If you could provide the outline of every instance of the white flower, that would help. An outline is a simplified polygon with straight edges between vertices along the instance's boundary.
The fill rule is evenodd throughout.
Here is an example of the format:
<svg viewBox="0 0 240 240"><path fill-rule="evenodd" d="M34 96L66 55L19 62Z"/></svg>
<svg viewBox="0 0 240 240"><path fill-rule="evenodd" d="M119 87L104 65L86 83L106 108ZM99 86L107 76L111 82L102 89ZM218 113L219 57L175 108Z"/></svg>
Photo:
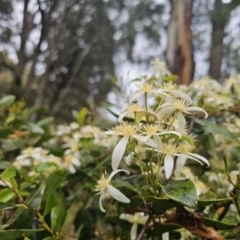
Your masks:
<svg viewBox="0 0 240 240"><path fill-rule="evenodd" d="M185 128L186 122L185 118L183 115L183 113L187 114L191 114L192 112L199 111L203 112L205 114L205 118L209 117L208 116L207 112L201 108L196 106L189 106L189 102L186 101L181 99L175 99L171 102L167 102L159 106L160 111L157 114L160 121L165 115L169 115L173 112L176 111L177 113L177 119L181 129L184 128Z"/></svg>
<svg viewBox="0 0 240 240"><path fill-rule="evenodd" d="M166 179L170 177L174 167L174 156L182 157L187 159L191 159L196 161L200 163L202 166L202 161L206 163L209 167L209 163L208 160L201 156L197 154L191 153L187 151L183 153L179 153L179 148L176 144L166 143L163 144L160 139L155 137L155 140L149 139L146 144L154 148L155 151L165 154L164 161L164 167ZM181 160L182 159L178 160L181 161Z"/></svg>
<svg viewBox="0 0 240 240"><path fill-rule="evenodd" d="M79 162L80 155L79 157L79 152L74 152L76 153L71 152L71 150L69 149L64 152L63 161L63 168L67 169L71 174L74 174L76 171L75 167L79 167L81 164L80 160Z"/></svg>
<svg viewBox="0 0 240 240"><path fill-rule="evenodd" d="M128 175L129 173L128 171L123 169L113 171L109 176L106 172L102 174L101 178L97 181L97 184L95 190L95 191L99 192L96 194L100 194L99 202L100 210L103 212L105 212L105 210L102 205L102 200L107 197L106 196L110 195L118 201L125 203L130 203L130 201L127 197L114 187L110 184L110 182L114 175L122 171L127 173Z"/></svg>
<svg viewBox="0 0 240 240"><path fill-rule="evenodd" d="M158 136L168 134L174 134L180 137L181 137L181 134L175 131L165 131L163 126L159 124L147 124L142 127L140 131L144 136L138 139L141 140L143 142L145 142L150 138L153 136Z"/></svg>
<svg viewBox="0 0 240 240"><path fill-rule="evenodd" d="M125 152L127 144L130 138L130 137L138 139L142 137L141 136L137 134L137 129L138 131L139 127L135 125L132 125L124 123L124 124L116 126L116 127L111 130L105 132L105 134L115 135L119 136L123 136L119 142L118 142L113 151L112 158L112 166L113 170L116 170L119 166L121 160Z"/></svg>
<svg viewBox="0 0 240 240"><path fill-rule="evenodd" d="M141 95L146 94L152 93L155 94L160 94L164 95L168 97L171 97L167 94L163 92L165 91L161 89L156 89L152 83L140 83L136 84L136 86L138 89L132 96L129 101L131 103L137 98Z"/></svg>
<svg viewBox="0 0 240 240"><path fill-rule="evenodd" d="M155 112L150 109L149 108L147 113L146 111L146 109L142 107L141 107L137 104L133 103L135 104L131 104L126 107L123 112L119 115L118 120L119 122L123 122L122 121L125 116L131 117L129 118L134 118L136 122L138 122L147 114L150 116L153 116L154 119L157 119L157 116Z"/></svg>
<svg viewBox="0 0 240 240"><path fill-rule="evenodd" d="M131 223L133 223L131 230L130 237L131 235L131 240L135 240L137 237L137 232L138 224L144 225L146 222L149 216L148 215L144 215L143 211L138 213L133 214L135 215L125 214L124 213L120 215L120 219L126 220L130 222Z"/></svg>
<svg viewBox="0 0 240 240"><path fill-rule="evenodd" d="M171 73L167 68L167 66L165 62L160 60L159 58L155 58L151 63L153 65L154 71L158 73L158 72L162 75L171 75Z"/></svg>
<svg viewBox="0 0 240 240"><path fill-rule="evenodd" d="M164 91L165 92L171 96L173 98L180 98L190 103L192 103L192 101L190 97L185 93L182 91L177 90L177 85L171 82L166 82L160 85L160 86Z"/></svg>

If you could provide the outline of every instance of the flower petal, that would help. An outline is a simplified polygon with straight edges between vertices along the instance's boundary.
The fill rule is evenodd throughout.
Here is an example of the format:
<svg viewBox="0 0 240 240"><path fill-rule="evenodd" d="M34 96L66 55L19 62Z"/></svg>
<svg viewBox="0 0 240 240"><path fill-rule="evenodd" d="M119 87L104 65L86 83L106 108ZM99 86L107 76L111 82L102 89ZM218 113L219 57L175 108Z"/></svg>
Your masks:
<svg viewBox="0 0 240 240"><path fill-rule="evenodd" d="M129 100L129 103L131 103L139 96L145 93L141 90L137 90L131 97Z"/></svg>
<svg viewBox="0 0 240 240"><path fill-rule="evenodd" d="M205 158L197 154L193 153L189 153L187 154L195 158L199 159L204 162L209 166L210 166L209 161Z"/></svg>
<svg viewBox="0 0 240 240"><path fill-rule="evenodd" d="M122 122L123 118L128 114L133 112L131 111L125 111L121 113L118 118L118 122Z"/></svg>
<svg viewBox="0 0 240 240"><path fill-rule="evenodd" d="M176 172L180 174L182 169L186 162L187 158L187 157L180 156L177 158L176 165Z"/></svg>
<svg viewBox="0 0 240 240"><path fill-rule="evenodd" d="M169 232L166 232L162 234L162 240L169 240Z"/></svg>
<svg viewBox="0 0 240 240"><path fill-rule="evenodd" d="M170 177L173 170L174 164L173 157L170 155L166 155L164 159L164 165L165 175L167 179Z"/></svg>
<svg viewBox="0 0 240 240"><path fill-rule="evenodd" d="M181 112L178 112L177 115L178 126L176 130L182 130L183 131L184 130L186 125L186 121L185 118Z"/></svg>
<svg viewBox="0 0 240 240"><path fill-rule="evenodd" d="M190 103L191 104L192 103L192 99L186 94L182 92L177 90L174 90L169 93L175 97L181 98L186 101Z"/></svg>
<svg viewBox="0 0 240 240"><path fill-rule="evenodd" d="M115 170L119 167L120 162L125 152L126 147L128 142L129 137L123 137L117 144L114 149L113 151L112 158L112 169Z"/></svg>
<svg viewBox="0 0 240 240"><path fill-rule="evenodd" d="M127 214L123 213L120 215L120 219L126 220L132 223L133 221L134 223L134 216L130 214Z"/></svg>
<svg viewBox="0 0 240 240"><path fill-rule="evenodd" d="M130 174L130 172L124 169L119 169L112 171L108 178L109 182L111 180L113 176L119 172L121 172L122 171L128 173L126 174Z"/></svg>
<svg viewBox="0 0 240 240"><path fill-rule="evenodd" d="M104 194L104 192L102 192L99 199L99 205L100 209L102 212L106 212L106 211L103 207L102 202Z"/></svg>
<svg viewBox="0 0 240 240"><path fill-rule="evenodd" d="M107 188L108 191L110 195L118 201L121 202L126 203L130 203L130 199L129 199L117 189L111 185L109 184Z"/></svg>
<svg viewBox="0 0 240 240"><path fill-rule="evenodd" d="M137 230L138 224L136 223L135 222L132 226L130 236L131 236L131 240L136 240L137 236Z"/></svg>
<svg viewBox="0 0 240 240"><path fill-rule="evenodd" d="M164 115L169 115L176 109L171 105L169 106L167 106L163 108L157 113L158 119L159 120L161 120L162 119Z"/></svg>
<svg viewBox="0 0 240 240"><path fill-rule="evenodd" d="M191 106L193 107L188 107L184 110L189 111L199 111L204 113L205 115L205 120L208 116L208 113L203 109L199 107L195 106Z"/></svg>

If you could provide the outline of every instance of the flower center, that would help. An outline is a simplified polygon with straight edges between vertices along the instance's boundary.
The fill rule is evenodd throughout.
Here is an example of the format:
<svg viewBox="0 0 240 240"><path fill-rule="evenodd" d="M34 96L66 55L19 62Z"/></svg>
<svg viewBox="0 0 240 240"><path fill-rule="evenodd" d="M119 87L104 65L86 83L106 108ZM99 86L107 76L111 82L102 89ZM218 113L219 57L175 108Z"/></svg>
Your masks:
<svg viewBox="0 0 240 240"><path fill-rule="evenodd" d="M108 179L109 175L105 172L106 173L103 173L101 177L97 182L96 188L95 191L97 191L102 192L103 191L108 187L110 180Z"/></svg>
<svg viewBox="0 0 240 240"><path fill-rule="evenodd" d="M173 104L176 110L182 111L189 105L187 103L182 100L178 99L177 99L175 100L174 100Z"/></svg>
<svg viewBox="0 0 240 240"><path fill-rule="evenodd" d="M164 144L163 147L163 152L167 155L173 155L177 153L177 149L178 150L176 145L166 144Z"/></svg>

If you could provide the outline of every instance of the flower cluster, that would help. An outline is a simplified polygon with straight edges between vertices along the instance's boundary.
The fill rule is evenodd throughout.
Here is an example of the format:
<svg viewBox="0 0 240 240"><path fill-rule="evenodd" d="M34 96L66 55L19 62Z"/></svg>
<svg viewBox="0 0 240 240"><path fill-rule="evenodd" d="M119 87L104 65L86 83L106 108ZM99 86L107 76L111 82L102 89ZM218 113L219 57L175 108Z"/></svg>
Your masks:
<svg viewBox="0 0 240 240"><path fill-rule="evenodd" d="M104 133L118 138L112 154L111 163L113 171L109 177L103 176L97 183L96 190L100 196L100 200L99 204L102 211L105 211L101 201L110 195L117 200L124 203L128 203L129 199L115 188L113 189L111 178L118 172L127 170L122 169L130 165L134 165L139 168L141 174L145 176L148 183L152 185L170 178L177 178L187 159L193 160L203 165L210 166L207 159L193 152L194 148L193 139L189 132L190 127L188 123L192 116L196 114L203 118L207 118L208 114L201 107L194 106L190 96L178 89L177 85L171 81L165 81L163 77L170 73L158 59L153 62L155 71L161 71L155 76L136 84L137 89L130 98L129 104L119 115L118 120L119 124ZM140 215L130 217L129 215L121 215L121 218L129 221L134 224L131 231L132 239L135 239L136 225ZM148 99L153 96L157 101L153 102ZM127 166L126 166L123 160L125 155ZM145 219L148 216L141 216ZM158 193L156 190L156 197Z"/></svg>
<svg viewBox="0 0 240 240"><path fill-rule="evenodd" d="M43 147L34 147L30 146L22 150L20 155L16 157L15 161L13 163L14 167L19 170L23 169L27 170L29 176L36 176L39 169L43 169L40 165L44 166L44 173L48 174L54 171L59 170L64 170L71 174L75 174L77 169L81 166L81 150L85 149L81 142L82 139L90 139L95 145L99 145L107 148L111 148L113 144L113 140L109 137L103 134L99 128L94 126L87 125L80 128L76 121L67 125L58 125L55 130L53 129L52 133L51 133L53 137L47 142L43 143ZM55 149L57 145L60 150L60 152L56 154L51 153L51 149Z"/></svg>

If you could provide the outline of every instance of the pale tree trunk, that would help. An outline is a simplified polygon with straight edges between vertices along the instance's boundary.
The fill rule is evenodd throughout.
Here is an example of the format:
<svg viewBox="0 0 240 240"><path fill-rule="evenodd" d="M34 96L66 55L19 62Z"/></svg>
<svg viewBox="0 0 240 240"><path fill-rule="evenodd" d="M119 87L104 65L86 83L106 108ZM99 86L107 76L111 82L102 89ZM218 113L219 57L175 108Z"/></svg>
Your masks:
<svg viewBox="0 0 240 240"><path fill-rule="evenodd" d="M180 84L188 84L192 81L194 70L193 52L192 41L191 25L192 19L192 10L193 0L171 0L171 4L172 8L171 13L171 17L168 28L168 43L166 55L167 61L168 66L170 71L178 76L177 82Z"/></svg>
<svg viewBox="0 0 240 240"><path fill-rule="evenodd" d="M208 72L211 77L219 81L221 77L221 70L222 62L224 54L224 44L223 42L225 34L225 28L228 22L230 15L231 11L233 10L240 5L240 0L235 0L227 4L225 4L220 0L215 0L214 7L214 9L210 14L212 25L212 33L211 35L212 37L209 60L210 58L209 72Z"/></svg>

